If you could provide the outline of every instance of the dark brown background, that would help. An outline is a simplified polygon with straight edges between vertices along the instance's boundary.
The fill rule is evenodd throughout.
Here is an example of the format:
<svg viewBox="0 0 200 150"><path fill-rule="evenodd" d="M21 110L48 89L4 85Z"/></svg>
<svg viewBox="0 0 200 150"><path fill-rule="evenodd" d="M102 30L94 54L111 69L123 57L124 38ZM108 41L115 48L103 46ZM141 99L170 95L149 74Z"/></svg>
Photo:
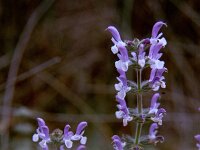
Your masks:
<svg viewBox="0 0 200 150"><path fill-rule="evenodd" d="M3 102L8 73L17 45L19 49L23 49L23 44L18 45L20 40L24 40L30 36L24 48L24 52L18 50L22 57L18 61L20 62L14 95L10 97L12 115L10 116L8 132L4 132L9 135L8 145L10 150L19 150L36 149L37 145L31 141L32 136L37 126L35 117L41 117L45 119L51 131L56 128L63 129L66 123L70 124L74 131L79 121L86 120L89 124L85 133L88 137L87 150L112 150L110 137L114 134L122 135L122 133L129 133L134 134L134 128L132 123L124 129L120 120L115 119L114 114L116 110L115 94L114 85L117 81L116 79L117 73L114 67L115 56L111 53L110 48L112 44L110 40L111 36L105 30L108 25L115 25L119 30L123 39L131 39L134 37L142 38L150 36L152 27L156 21L161 20L167 23L168 27L162 29L167 40L168 44L164 50L163 58L166 62L168 73L165 74L167 83L167 88L161 91L162 95L162 106L166 108L167 114L164 119L163 126L160 127L159 134L165 135L165 143L156 145L158 150L190 150L195 149L195 144L194 135L200 132L200 115L197 111L198 106L200 106L200 80L199 76L200 70L200 0L102 0L55 0L54 2L38 20L30 33L26 30L25 26L33 26L33 22L27 25L28 20L34 20L33 13L38 11L35 9L44 2L41 0L0 0L0 7L0 104L0 109L2 113L4 103ZM128 100L130 105L135 105L135 97L130 94ZM151 93L145 99L146 106L149 104ZM52 0L47 1L44 10ZM149 128L145 127L143 131L147 133ZM25 32L26 36L20 36Z"/></svg>

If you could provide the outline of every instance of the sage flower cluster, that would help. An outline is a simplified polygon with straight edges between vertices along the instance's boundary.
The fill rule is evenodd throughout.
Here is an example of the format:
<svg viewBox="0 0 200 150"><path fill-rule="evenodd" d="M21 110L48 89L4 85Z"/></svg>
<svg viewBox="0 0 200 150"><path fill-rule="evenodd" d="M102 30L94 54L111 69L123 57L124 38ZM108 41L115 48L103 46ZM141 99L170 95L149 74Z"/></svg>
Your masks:
<svg viewBox="0 0 200 150"><path fill-rule="evenodd" d="M48 144L52 144L57 148L61 150L70 149L73 147L73 142L76 141L80 141L80 145L81 144L77 149L78 150L85 150L85 145L87 141L87 138L88 137L84 136L84 130L87 125L87 122L84 121L79 123L77 127L76 131L74 134L71 130L70 132L70 125L68 124L65 126L64 131L63 133L63 131L59 129L55 129L50 135L49 130L49 129L45 122L42 118L37 118L38 126L37 130L36 128L36 133L33 135L32 140L35 142L39 142L39 146L44 150L48 150L49 149Z"/></svg>
<svg viewBox="0 0 200 150"><path fill-rule="evenodd" d="M132 40L122 40L122 39L117 29L113 26L109 26L106 30L110 32L112 35L111 41L115 44L111 48L112 53L116 55L118 59L115 61L115 65L116 69L119 74L117 78L117 82L115 85L116 95L117 107L117 111L115 112L116 118L123 120L123 126L127 126L130 121L135 121L136 123L135 137L130 136L126 136L122 138L116 135L112 136L114 150L133 149L138 150L143 149L143 145L148 144L155 144L158 142L163 142L164 138L161 136L157 135L157 130L160 125L162 125L162 119L166 111L165 109L160 107L160 102L159 104L160 96L158 89L166 87L164 73L168 70L165 66L165 62L161 58L162 54L161 49L165 47L167 43L166 39L163 37L163 33L159 32L162 26L166 26L165 22L159 21L154 24L152 31L151 37L140 40L136 38ZM128 107L127 103L126 96L128 92L136 94L137 100L137 108L132 108ZM143 95L147 92L151 91L154 93L151 99L150 107L146 108L143 108ZM147 122L151 122L148 135L141 136L142 126ZM127 72L130 70L134 70L136 75L136 81L129 80L127 77ZM143 79L144 75L141 73L149 71L147 79Z"/></svg>

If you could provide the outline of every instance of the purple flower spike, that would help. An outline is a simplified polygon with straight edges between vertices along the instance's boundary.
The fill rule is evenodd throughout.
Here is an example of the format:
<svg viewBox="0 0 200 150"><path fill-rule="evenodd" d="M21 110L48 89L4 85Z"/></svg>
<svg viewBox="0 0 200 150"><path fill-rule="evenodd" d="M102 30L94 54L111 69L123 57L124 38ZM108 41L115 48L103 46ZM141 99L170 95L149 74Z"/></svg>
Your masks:
<svg viewBox="0 0 200 150"><path fill-rule="evenodd" d="M159 31L163 25L167 26L164 22L160 21L158 22L156 22L153 27L152 32L152 37L155 38L157 37Z"/></svg>
<svg viewBox="0 0 200 150"><path fill-rule="evenodd" d="M121 38L119 33L117 29L113 26L109 26L106 30L107 30L111 33L113 37L117 42L121 41Z"/></svg>
<svg viewBox="0 0 200 150"><path fill-rule="evenodd" d="M200 150L200 134L195 136L194 136L198 143L196 145L198 149L199 150Z"/></svg>
<svg viewBox="0 0 200 150"><path fill-rule="evenodd" d="M120 137L118 135L114 135L112 138L114 144L113 145L114 149L117 150L123 150L123 148L126 144L126 143L121 141Z"/></svg>
<svg viewBox="0 0 200 150"><path fill-rule="evenodd" d="M84 128L87 126L87 122L82 122L80 123L79 124L77 128L76 132L77 133L70 138L75 141L81 140L80 141L81 144L86 144L87 140L87 137L83 136L84 132Z"/></svg>
<svg viewBox="0 0 200 150"><path fill-rule="evenodd" d="M157 103L157 101L160 96L160 95L161 94L158 93L154 94L151 100L151 104L149 114L154 113L156 114L158 110L158 108L160 104L161 103Z"/></svg>

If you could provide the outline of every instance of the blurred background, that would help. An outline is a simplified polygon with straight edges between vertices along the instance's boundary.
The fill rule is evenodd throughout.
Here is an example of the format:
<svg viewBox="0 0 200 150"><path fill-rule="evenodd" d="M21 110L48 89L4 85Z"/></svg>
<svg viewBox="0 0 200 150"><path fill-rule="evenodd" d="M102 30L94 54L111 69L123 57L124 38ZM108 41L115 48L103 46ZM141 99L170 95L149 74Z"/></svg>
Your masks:
<svg viewBox="0 0 200 150"><path fill-rule="evenodd" d="M123 127L121 120L117 120L114 114L116 110L116 106L114 84L117 82L116 77L118 75L114 65L116 58L109 49L112 46L111 35L104 30L110 25L116 26L119 30L123 39L128 39L150 37L153 24L160 19L168 24L168 28L161 28L168 42L168 44L163 51L164 54L162 58L166 61L166 66L169 70L166 74L167 88L160 91L162 94L161 106L167 109L167 114L164 118L163 126L159 127L159 133L165 137L165 142L152 149L163 150L196 150L196 142L194 138L195 134L200 133L200 114L197 110L200 105L200 32L200 0L106 0L101 1L97 0L21 0L15 1L11 0L0 0L0 7L0 106L1 118L0 127L1 141L0 146L2 150L32 150L39 149L38 144L32 142L32 136L37 127L36 117L40 117L45 120L51 131L57 128L63 129L68 122L74 131L79 122L84 120L89 122L85 134L88 138L87 150L112 150L111 136L115 134L121 135L128 133L134 134L135 129L133 124L130 123L127 127ZM129 104L135 107L135 96L130 94L128 97ZM149 105L152 93L145 97L145 106ZM148 126L142 131L148 134Z"/></svg>

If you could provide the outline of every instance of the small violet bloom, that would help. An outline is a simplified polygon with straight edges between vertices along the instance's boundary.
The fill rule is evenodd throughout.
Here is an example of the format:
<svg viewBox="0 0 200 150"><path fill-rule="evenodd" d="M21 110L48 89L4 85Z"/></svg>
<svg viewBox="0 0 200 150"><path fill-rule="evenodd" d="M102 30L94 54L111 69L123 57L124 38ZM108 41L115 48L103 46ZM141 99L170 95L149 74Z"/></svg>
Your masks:
<svg viewBox="0 0 200 150"><path fill-rule="evenodd" d="M198 142L196 145L198 149L199 150L200 150L200 134L197 135L193 137L195 137L195 138Z"/></svg>
<svg viewBox="0 0 200 150"><path fill-rule="evenodd" d="M160 110L159 108L154 117L151 117L151 120L158 123L158 125L162 125L162 117L163 119L165 112L166 114L166 110L164 108L160 108Z"/></svg>
<svg viewBox="0 0 200 150"><path fill-rule="evenodd" d="M113 54L117 54L119 52L118 47L119 46L124 46L125 48L126 45L121 39L120 35L117 29L113 26L109 26L106 30L108 30L112 35L113 36L112 39L111 39L114 44L115 45L111 47L111 52L112 50Z"/></svg>
<svg viewBox="0 0 200 150"><path fill-rule="evenodd" d="M121 46L118 47L120 53L117 54L117 55L119 59L119 60L115 62L115 67L118 69L125 71L125 72L128 71L128 67L130 64L131 63L129 59L128 52L126 48L127 47Z"/></svg>
<svg viewBox="0 0 200 150"><path fill-rule="evenodd" d="M84 131L85 133L84 129L87 125L87 122L80 122L78 125L77 130L76 128L76 133L70 138L75 141L79 141L79 139L81 144L86 144L87 140L87 137L82 135L84 134Z"/></svg>
<svg viewBox="0 0 200 150"><path fill-rule="evenodd" d="M73 144L72 140L71 139L72 136L74 135L72 131L69 131L70 127L71 126L67 124L64 129L64 131L63 142L64 142L66 147L68 148L72 148Z"/></svg>
<svg viewBox="0 0 200 150"><path fill-rule="evenodd" d="M154 142L156 138L157 131L158 127L157 123L152 123L154 124L151 124L149 131L149 140L152 142Z"/></svg>
<svg viewBox="0 0 200 150"><path fill-rule="evenodd" d="M120 82L117 84L115 84L115 89L118 91L117 96L121 98L122 99L124 99L126 95L127 92L131 90L131 87L128 87L127 82L127 80L125 72L119 69L116 71L118 71L120 75L118 78L117 76L117 80Z"/></svg>
<svg viewBox="0 0 200 150"><path fill-rule="evenodd" d="M38 142L40 138L41 140L39 143L39 144L42 148L44 150L48 150L48 147L47 142L48 144L51 140L50 139L49 133L49 129L45 124L44 120L40 118L37 118L38 124L39 127L37 128L36 132L33 136L32 139L34 142Z"/></svg>
<svg viewBox="0 0 200 150"><path fill-rule="evenodd" d="M137 56L136 52L131 52L132 58L135 62L137 62L140 67L143 68L145 65L145 55L144 48L144 44L140 44L139 47L139 52L138 56Z"/></svg>
<svg viewBox="0 0 200 150"><path fill-rule="evenodd" d="M152 32L152 37L150 39L150 43L154 45L155 44L159 43L160 44L161 44L164 48L167 43L166 39L163 37L162 38L160 37L164 34L162 33L158 34L158 33L160 29L163 25L168 26L166 24L161 21L157 22L156 22L153 27Z"/></svg>
<svg viewBox="0 0 200 150"><path fill-rule="evenodd" d="M123 150L124 146L125 148L126 143L121 141L120 137L118 135L114 135L113 137L112 135L112 139L114 144L113 143L114 150Z"/></svg>
<svg viewBox="0 0 200 150"><path fill-rule="evenodd" d="M84 128L87 126L87 122L80 122L78 126L75 134L71 131L69 131L70 127L71 126L67 124L64 129L64 131L63 142L64 142L66 147L68 148L72 148L73 144L73 141L79 141L79 139L81 144L86 144L87 140L87 137L83 136L84 132Z"/></svg>
<svg viewBox="0 0 200 150"><path fill-rule="evenodd" d="M164 81L163 80L165 79L164 76L161 75L166 71L166 68L162 68L164 69L152 69L151 72L149 81L150 85L150 87L151 87L153 91L158 91L160 87L165 88L166 88L166 85Z"/></svg>
<svg viewBox="0 0 200 150"><path fill-rule="evenodd" d="M160 96L160 94L159 93L155 93L152 98L151 100L151 104L149 112L149 114L156 114L158 110L158 108L160 104L161 103L157 103L157 101Z"/></svg>
<svg viewBox="0 0 200 150"><path fill-rule="evenodd" d="M159 53L159 52L162 47L163 46L159 43L157 44L151 45L150 48L148 58L149 58L148 63L152 69L163 69L164 65L164 61L160 61L159 59L162 55L162 53Z"/></svg>
<svg viewBox="0 0 200 150"><path fill-rule="evenodd" d="M157 134L156 136L158 127L157 123L152 123L154 124L151 124L149 131L149 137L148 135L149 139L149 142L152 143L157 144L155 143L161 142L161 143L164 141L164 137L162 136L157 136Z"/></svg>
<svg viewBox="0 0 200 150"><path fill-rule="evenodd" d="M128 122L132 121L133 117L132 118L129 114L129 111L127 107L126 102L125 100L120 98L117 96L116 97L117 101L119 104L117 106L119 110L120 111L116 111L115 116L116 114L116 118L121 119L123 118L123 126L127 126Z"/></svg>

